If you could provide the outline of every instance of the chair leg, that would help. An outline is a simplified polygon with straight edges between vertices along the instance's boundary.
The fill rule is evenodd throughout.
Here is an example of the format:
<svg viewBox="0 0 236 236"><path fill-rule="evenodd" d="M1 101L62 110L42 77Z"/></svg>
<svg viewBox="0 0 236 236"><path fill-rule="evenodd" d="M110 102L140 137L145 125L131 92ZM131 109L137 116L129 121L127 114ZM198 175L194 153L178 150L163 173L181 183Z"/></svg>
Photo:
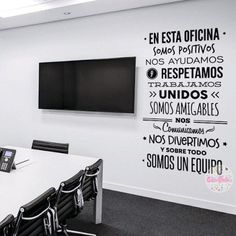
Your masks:
<svg viewBox="0 0 236 236"><path fill-rule="evenodd" d="M71 236L69 235L70 233L73 234L79 235L90 236L96 236L96 234L93 234L85 232L78 231L72 230L67 229L67 225L60 225L60 229L57 231L62 233L66 236Z"/></svg>
<svg viewBox="0 0 236 236"><path fill-rule="evenodd" d="M90 236L96 236L96 234L94 234L83 232L71 230L66 229L68 230L65 230L69 233L81 235Z"/></svg>
<svg viewBox="0 0 236 236"><path fill-rule="evenodd" d="M66 236L70 236L69 235L67 231L67 226L65 225L61 225L60 229L57 231L62 233Z"/></svg>
<svg viewBox="0 0 236 236"><path fill-rule="evenodd" d="M69 235L66 230L64 231L63 232L65 236L69 236Z"/></svg>

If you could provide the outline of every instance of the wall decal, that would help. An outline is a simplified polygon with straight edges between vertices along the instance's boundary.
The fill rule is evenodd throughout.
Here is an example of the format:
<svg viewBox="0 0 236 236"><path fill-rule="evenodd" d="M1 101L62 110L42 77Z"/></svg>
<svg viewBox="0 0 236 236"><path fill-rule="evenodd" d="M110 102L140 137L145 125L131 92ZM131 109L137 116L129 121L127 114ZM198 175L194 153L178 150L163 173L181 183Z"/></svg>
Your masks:
<svg viewBox="0 0 236 236"><path fill-rule="evenodd" d="M143 38L145 43L148 48L150 53L145 59L147 91L148 98L147 109L148 113L143 118L143 122L152 125L153 132L144 136L143 139L147 145L155 145L156 149L155 153L151 152L146 154L146 158L143 160L145 167L150 168L183 171L201 175L201 174L220 175L225 171L223 164L223 160L212 155L223 148L227 148L227 137L222 137L217 134L218 128L229 124L225 118L222 107L221 100L224 90L224 66L225 58L218 49L218 45L227 33L217 28L187 29L183 31L176 30L160 32L151 32Z"/></svg>

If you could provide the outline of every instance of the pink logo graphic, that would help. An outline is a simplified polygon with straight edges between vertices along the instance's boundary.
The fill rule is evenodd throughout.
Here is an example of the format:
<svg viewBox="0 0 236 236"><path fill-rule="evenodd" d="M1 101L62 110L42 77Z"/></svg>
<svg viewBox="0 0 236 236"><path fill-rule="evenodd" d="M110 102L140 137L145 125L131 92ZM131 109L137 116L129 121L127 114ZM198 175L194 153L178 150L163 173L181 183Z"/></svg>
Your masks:
<svg viewBox="0 0 236 236"><path fill-rule="evenodd" d="M222 173L220 176L217 171L217 167L213 168L212 173L205 176L205 181L208 188L212 191L218 193L228 192L230 189L233 183L233 175L231 171L228 167L222 166Z"/></svg>

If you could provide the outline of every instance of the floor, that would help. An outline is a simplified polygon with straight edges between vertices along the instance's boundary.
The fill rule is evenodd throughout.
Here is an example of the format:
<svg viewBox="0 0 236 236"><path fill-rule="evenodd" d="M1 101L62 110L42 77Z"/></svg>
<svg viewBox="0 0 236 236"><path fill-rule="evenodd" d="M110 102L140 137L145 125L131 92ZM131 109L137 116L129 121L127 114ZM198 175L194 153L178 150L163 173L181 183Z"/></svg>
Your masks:
<svg viewBox="0 0 236 236"><path fill-rule="evenodd" d="M75 219L71 220L68 223L70 229L75 229L92 233L95 233L99 236L232 236L236 235L236 216L197 208L182 205L163 201L146 198L128 194L105 190L104 189L103 218L103 224L99 225L94 225L92 221L92 204L88 203L81 214Z"/></svg>

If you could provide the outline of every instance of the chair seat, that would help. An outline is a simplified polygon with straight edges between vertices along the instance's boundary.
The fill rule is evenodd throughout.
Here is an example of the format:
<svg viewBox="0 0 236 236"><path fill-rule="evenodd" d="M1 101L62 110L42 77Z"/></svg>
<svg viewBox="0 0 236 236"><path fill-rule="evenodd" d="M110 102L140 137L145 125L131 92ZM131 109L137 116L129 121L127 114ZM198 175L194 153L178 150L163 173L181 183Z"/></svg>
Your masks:
<svg viewBox="0 0 236 236"><path fill-rule="evenodd" d="M3 236L12 236L13 230L13 228L14 216L10 214L11 215L6 216L0 223L0 235Z"/></svg>
<svg viewBox="0 0 236 236"><path fill-rule="evenodd" d="M50 188L45 192L35 199L21 207L17 216L16 220L14 233L18 236L39 236L50 235L50 232L52 232L51 225L52 219L52 215L50 218L49 216L52 211L51 210L51 198L54 198L56 192L55 188Z"/></svg>

